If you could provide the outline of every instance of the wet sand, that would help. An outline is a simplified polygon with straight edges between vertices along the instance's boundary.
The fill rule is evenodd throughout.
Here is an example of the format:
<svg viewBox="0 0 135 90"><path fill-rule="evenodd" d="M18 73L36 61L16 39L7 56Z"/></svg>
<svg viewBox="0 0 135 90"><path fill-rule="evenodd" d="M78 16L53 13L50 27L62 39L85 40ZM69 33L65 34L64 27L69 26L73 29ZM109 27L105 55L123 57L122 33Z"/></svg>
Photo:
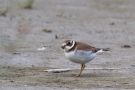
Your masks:
<svg viewBox="0 0 135 90"><path fill-rule="evenodd" d="M22 89L34 90L38 89L61 90L77 89L82 90L86 89L101 90L128 89L135 89L135 38L135 20L135 9L134 0L114 0L110 1L106 0L84 0L80 1L76 0L35 0L34 4L32 9L24 9L19 7L15 2L17 0L12 0L7 4L11 6L9 11L6 16L0 16L0 27L1 31L0 36L0 87L1 90L15 90ZM86 43L96 47L105 48L111 48L111 52L105 52L100 54L92 61L86 64L86 68L94 68L92 69L84 70L81 77L74 78L74 75L79 73L80 65L71 62L65 57L61 48L61 43L66 39L70 39ZM50 69L55 68L78 68L68 72L56 73L52 73L44 72L44 70ZM37 49L45 46L45 51L40 51ZM109 68L118 68L113 70L109 70ZM104 69L97 69L102 68Z"/></svg>

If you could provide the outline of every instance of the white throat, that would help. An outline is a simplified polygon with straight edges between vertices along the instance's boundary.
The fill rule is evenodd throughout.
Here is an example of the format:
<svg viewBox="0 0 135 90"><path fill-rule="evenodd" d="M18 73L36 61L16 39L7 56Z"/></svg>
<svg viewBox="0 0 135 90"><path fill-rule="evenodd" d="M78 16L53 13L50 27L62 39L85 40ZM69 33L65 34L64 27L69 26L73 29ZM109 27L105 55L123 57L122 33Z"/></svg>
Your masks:
<svg viewBox="0 0 135 90"><path fill-rule="evenodd" d="M75 41L72 41L72 46L67 46L65 47L65 51L67 51L73 48L75 44Z"/></svg>

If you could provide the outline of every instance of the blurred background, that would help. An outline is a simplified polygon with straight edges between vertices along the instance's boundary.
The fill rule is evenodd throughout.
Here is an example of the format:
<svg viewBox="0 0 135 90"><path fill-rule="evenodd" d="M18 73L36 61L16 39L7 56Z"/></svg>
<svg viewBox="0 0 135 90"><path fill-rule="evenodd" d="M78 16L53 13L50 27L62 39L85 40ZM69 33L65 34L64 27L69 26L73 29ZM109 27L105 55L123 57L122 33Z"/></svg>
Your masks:
<svg viewBox="0 0 135 90"><path fill-rule="evenodd" d="M82 1L70 0L69 1L63 0L55 0L57 1L49 0L0 0L0 31L1 29L0 38L1 61L1 65L23 65L29 66L34 65L39 65L43 66L49 61L45 59L50 59L49 63L52 59L50 57L59 59L63 56L63 52L60 47L62 42L66 39L72 39L78 41L87 43L94 46L104 48L102 47L107 47L115 49L120 49L121 51L121 46L127 45L128 47L134 46L135 40L134 32L135 26L134 27L135 21L134 22L135 16L134 12L135 12L133 0L121 0L117 1L117 0L112 1L104 0L86 0ZM43 48L41 47L45 46L46 50L42 51L38 51L38 48ZM53 61L49 64L53 66Z"/></svg>

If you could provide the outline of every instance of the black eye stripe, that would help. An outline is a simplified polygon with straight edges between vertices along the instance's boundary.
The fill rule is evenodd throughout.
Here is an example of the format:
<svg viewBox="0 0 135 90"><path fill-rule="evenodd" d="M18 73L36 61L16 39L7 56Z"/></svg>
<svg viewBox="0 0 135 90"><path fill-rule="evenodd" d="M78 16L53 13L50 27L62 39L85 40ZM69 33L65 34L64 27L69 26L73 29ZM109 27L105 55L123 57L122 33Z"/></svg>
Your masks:
<svg viewBox="0 0 135 90"><path fill-rule="evenodd" d="M68 42L67 45L70 45L70 42Z"/></svg>
<svg viewBox="0 0 135 90"><path fill-rule="evenodd" d="M74 41L68 41L66 44L67 46L71 46L73 42Z"/></svg>

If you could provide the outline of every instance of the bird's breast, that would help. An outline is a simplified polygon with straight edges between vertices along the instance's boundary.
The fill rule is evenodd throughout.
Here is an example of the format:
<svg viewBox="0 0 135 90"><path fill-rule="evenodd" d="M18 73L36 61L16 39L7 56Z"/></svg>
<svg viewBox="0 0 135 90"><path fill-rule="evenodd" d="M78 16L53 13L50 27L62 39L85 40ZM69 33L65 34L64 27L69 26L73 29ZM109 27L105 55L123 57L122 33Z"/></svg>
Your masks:
<svg viewBox="0 0 135 90"><path fill-rule="evenodd" d="M79 50L75 50L70 52L65 52L65 56L70 60L73 62L78 63L86 63L92 60L96 57L97 54L92 52L93 51L87 51Z"/></svg>

